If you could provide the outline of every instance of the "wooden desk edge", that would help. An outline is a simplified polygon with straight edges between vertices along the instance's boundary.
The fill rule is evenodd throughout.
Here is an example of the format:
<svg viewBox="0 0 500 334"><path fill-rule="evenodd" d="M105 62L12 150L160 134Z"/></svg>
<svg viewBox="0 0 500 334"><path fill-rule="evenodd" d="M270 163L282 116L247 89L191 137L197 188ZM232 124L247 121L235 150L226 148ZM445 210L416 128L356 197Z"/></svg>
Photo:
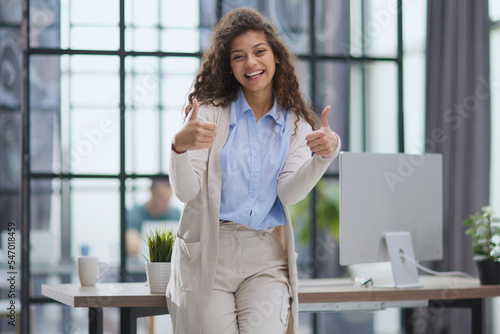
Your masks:
<svg viewBox="0 0 500 334"><path fill-rule="evenodd" d="M60 291L55 288L58 285L54 285L42 284L41 289L42 295L69 306L74 307L75 307L75 303L74 302L75 298L72 296L67 294Z"/></svg>
<svg viewBox="0 0 500 334"><path fill-rule="evenodd" d="M370 301L392 301L415 300L434 300L438 299L447 300L468 299L487 298L500 296L500 286L487 286L475 285L473 281L464 280L468 284L442 286L438 287L431 285L423 288L401 289L389 289L365 288L357 286L347 287L340 287L334 292L331 286L315 287L299 287L298 295L300 303L324 303ZM106 290L100 292L102 294L85 296L86 295L76 296L70 291L79 285L70 285L60 284L48 285L42 284L42 294L45 296L72 307L166 307L166 298L164 294L148 294L142 283L105 283L98 285ZM113 292L117 285L129 285L131 292L118 295L111 295L107 293L106 288ZM440 278L432 278L434 282Z"/></svg>
<svg viewBox="0 0 500 334"><path fill-rule="evenodd" d="M77 296L57 288L64 286L69 289L79 287L78 284L54 284L52 285L42 284L42 294L47 297L64 304L73 307L167 307L165 294L138 294L106 295L108 294L84 296L86 295ZM140 288L143 287L143 283L123 283L131 286ZM107 287L106 283L102 284L98 284L98 288ZM109 283L109 286L111 286L122 283ZM149 291L146 289L140 289L142 290Z"/></svg>

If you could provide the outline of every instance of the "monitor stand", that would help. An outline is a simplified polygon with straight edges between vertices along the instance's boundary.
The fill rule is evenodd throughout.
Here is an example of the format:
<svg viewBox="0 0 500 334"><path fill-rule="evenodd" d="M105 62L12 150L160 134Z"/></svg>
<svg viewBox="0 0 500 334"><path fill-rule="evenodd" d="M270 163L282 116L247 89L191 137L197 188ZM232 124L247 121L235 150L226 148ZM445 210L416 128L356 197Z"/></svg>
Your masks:
<svg viewBox="0 0 500 334"><path fill-rule="evenodd" d="M417 268L414 263L401 256L403 254L415 260L415 257L410 232L386 232L384 236L386 243L389 256L391 261L394 280L394 284L382 286L383 285L374 285L377 287L385 287L408 288L421 287L419 280Z"/></svg>

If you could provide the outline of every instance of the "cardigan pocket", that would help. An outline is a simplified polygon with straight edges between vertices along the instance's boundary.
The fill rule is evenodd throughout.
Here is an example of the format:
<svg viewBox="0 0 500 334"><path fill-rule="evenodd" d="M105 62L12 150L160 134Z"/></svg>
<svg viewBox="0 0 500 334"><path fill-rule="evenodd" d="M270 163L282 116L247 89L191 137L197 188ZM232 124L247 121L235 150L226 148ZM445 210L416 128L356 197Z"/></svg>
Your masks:
<svg viewBox="0 0 500 334"><path fill-rule="evenodd" d="M199 260L200 256L200 242L187 242L178 236L176 238L172 259L173 264L172 269L172 277L174 286L179 289L185 291L192 291L195 282L200 262Z"/></svg>

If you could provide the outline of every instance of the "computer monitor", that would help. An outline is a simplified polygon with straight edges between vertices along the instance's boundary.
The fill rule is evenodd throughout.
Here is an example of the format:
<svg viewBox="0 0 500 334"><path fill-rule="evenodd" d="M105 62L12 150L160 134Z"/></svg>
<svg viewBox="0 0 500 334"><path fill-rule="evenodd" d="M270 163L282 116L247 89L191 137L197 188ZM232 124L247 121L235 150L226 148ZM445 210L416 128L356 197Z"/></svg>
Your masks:
<svg viewBox="0 0 500 334"><path fill-rule="evenodd" d="M340 265L347 265L391 261L395 285L401 287L419 286L416 266L400 254L419 260L438 260L442 258L443 231L442 155L438 154L422 154L418 155L341 152L339 160L340 164Z"/></svg>

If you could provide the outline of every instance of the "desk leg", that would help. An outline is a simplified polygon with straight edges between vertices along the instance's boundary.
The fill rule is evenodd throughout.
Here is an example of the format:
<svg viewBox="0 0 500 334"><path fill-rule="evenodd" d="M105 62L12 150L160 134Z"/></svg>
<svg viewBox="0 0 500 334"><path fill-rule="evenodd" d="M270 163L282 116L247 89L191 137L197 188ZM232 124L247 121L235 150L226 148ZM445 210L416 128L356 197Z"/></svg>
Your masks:
<svg viewBox="0 0 500 334"><path fill-rule="evenodd" d="M102 334L103 332L103 313L102 308L95 308L91 307L93 308L89 308L88 314L89 324L89 334Z"/></svg>
<svg viewBox="0 0 500 334"><path fill-rule="evenodd" d="M121 315L120 318L120 326L121 330L120 333L123 334L136 334L137 332L137 318L130 307L122 307L120 310Z"/></svg>
<svg viewBox="0 0 500 334"><path fill-rule="evenodd" d="M414 333L411 319L413 318L414 309L412 308L406 309L408 308L404 308L400 310L401 318L401 326L403 330L403 333L408 334L412 334Z"/></svg>
<svg viewBox="0 0 500 334"><path fill-rule="evenodd" d="M471 309L472 315L472 333L484 333L484 315L483 317L484 311L484 300L482 299L475 299L474 301L473 299L473 304Z"/></svg>
<svg viewBox="0 0 500 334"><path fill-rule="evenodd" d="M168 307L123 307L120 309L121 319L120 321L121 325L121 334L137 334L137 318L142 317L161 315L168 314Z"/></svg>
<svg viewBox="0 0 500 334"><path fill-rule="evenodd" d="M476 334L480 334L484 333L485 326L484 309L484 299L457 299L455 300L443 300L441 304L444 302L445 307L456 308L470 308L471 312L471 333ZM430 304L435 301L430 301L429 304Z"/></svg>

